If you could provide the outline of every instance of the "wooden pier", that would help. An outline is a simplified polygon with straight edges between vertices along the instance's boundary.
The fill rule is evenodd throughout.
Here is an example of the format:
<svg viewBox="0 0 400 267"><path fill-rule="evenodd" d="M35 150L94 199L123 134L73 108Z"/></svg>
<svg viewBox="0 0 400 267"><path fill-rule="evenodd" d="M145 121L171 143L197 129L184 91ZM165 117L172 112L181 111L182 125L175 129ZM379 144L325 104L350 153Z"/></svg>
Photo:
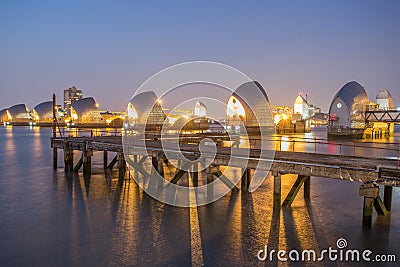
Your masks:
<svg viewBox="0 0 400 267"><path fill-rule="evenodd" d="M221 166L231 166L245 169L242 176L241 189L244 193L248 191L254 169L267 170L274 176L274 202L286 207L290 207L301 187L304 187L304 198L310 198L310 179L314 176L362 183L358 194L364 198L363 215L363 226L371 227L373 211L374 207L379 215L384 215L391 211L392 193L392 187L400 187L400 171L398 159L386 159L339 155L300 152L290 151L276 151L273 159L265 159L260 157L262 150L254 148L247 149L222 146L222 142L227 136L206 136L217 141L217 153L211 164L207 169L207 183L211 183L215 178L219 179L233 190L239 190L239 188L223 175L220 169ZM52 137L51 142L52 148L56 151L61 148L64 152L64 165L67 172L78 171L82 167L84 176L90 175L93 152L103 152L104 168L112 168L117 164L119 178L125 177L126 171L126 164L121 136L99 136L97 137ZM168 165L168 161L163 151L161 140L157 138L145 138L145 147L134 147L135 154L133 161L128 163L138 172L144 175L148 174L142 166L146 159L151 159L152 164L159 173L163 175L164 166ZM176 155L175 159L179 160L179 152L189 159L193 159L200 155L199 147L195 141L195 137L191 136L187 141L180 140L180 151L169 153L169 157ZM296 174L297 178L288 195L281 202L281 176L285 174ZM177 169L170 182L176 183L189 171ZM198 168L196 164L189 168L194 178L194 185L198 186ZM248 161L245 167L241 160L231 161L231 157L242 156L248 156ZM76 151L81 154L80 160L74 165L73 155ZM384 196L383 201L379 195L379 185L384 185ZM116 156L108 163L108 152L115 152ZM54 151L54 167L57 167L57 153ZM232 156L232 148L236 151Z"/></svg>

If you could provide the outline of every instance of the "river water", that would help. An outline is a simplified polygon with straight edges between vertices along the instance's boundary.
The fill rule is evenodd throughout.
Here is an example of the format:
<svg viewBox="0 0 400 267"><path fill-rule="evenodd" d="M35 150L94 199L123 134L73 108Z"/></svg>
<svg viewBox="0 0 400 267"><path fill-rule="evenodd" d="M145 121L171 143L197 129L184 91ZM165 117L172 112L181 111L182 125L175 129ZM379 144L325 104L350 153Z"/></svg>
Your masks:
<svg viewBox="0 0 400 267"><path fill-rule="evenodd" d="M51 128L0 127L0 266L187 266L193 265L218 266L262 266L267 265L298 266L325 266L365 265L365 263L311 262L259 262L256 253L267 245L270 250L312 249L318 252L329 247L336 248L336 239L343 238L347 240L347 248L372 250L374 254L396 254L398 262L387 266L399 266L400 254L400 190L394 187L392 213L387 216L374 215L372 229L361 229L363 199L358 195L359 183L311 177L311 200L305 201L300 192L291 208L273 209L272 198L273 181L269 177L258 190L251 194L232 192L212 204L196 208L177 208L160 203L148 196L130 179L118 181L116 172L103 172L101 153L94 153L92 176L90 180L84 179L81 173L69 176L64 173L61 151L59 157L59 168L55 173L52 169L52 153L50 147ZM282 197L287 194L296 177L286 174L282 179ZM325 131L314 131L301 137L325 137ZM397 134L389 142L400 142ZM356 154L365 154L369 152L358 149ZM322 146L316 149L329 149Z"/></svg>

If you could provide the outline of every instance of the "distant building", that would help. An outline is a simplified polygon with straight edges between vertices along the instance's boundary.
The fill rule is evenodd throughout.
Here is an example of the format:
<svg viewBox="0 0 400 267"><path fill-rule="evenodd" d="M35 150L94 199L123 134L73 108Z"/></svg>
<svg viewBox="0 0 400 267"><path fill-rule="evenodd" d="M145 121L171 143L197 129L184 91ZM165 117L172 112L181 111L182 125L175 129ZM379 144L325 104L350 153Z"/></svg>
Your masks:
<svg viewBox="0 0 400 267"><path fill-rule="evenodd" d="M197 117L206 117L207 115L207 108L205 104L199 101L197 102L196 102L195 106L195 110L194 115Z"/></svg>
<svg viewBox="0 0 400 267"><path fill-rule="evenodd" d="M329 110L329 126L332 128L340 128L359 129L363 129L365 126L365 114L366 108L369 103L368 97L363 87L358 83L353 81L344 85L338 92L334 97Z"/></svg>
<svg viewBox="0 0 400 267"><path fill-rule="evenodd" d="M3 123L7 123L11 122L11 118L10 114L8 110L8 108L6 108L0 111L0 122Z"/></svg>
<svg viewBox="0 0 400 267"><path fill-rule="evenodd" d="M8 112L8 115L10 119L11 117L11 122L16 123L26 123L31 121L31 117L28 109L25 104L18 104L9 108L7 112Z"/></svg>
<svg viewBox="0 0 400 267"><path fill-rule="evenodd" d="M247 131L258 131L262 128L273 128L274 126L271 108L267 95L263 87L256 81L245 83L239 86L228 100L227 105L227 116L226 123L227 131L233 131L237 132L242 131L242 127L245 127Z"/></svg>
<svg viewBox="0 0 400 267"><path fill-rule="evenodd" d="M64 91L64 111L66 116L70 117L71 115L71 107L74 102L78 100L82 99L83 95L82 91L77 89L75 86L72 86L72 87L65 90Z"/></svg>
<svg viewBox="0 0 400 267"><path fill-rule="evenodd" d="M384 110L393 110L394 108L394 102L392 97L390 93L385 89L383 89L379 91L376 97L376 104L380 105L379 106L379 109Z"/></svg>
<svg viewBox="0 0 400 267"><path fill-rule="evenodd" d="M126 116L126 123L125 127L130 127L135 128L140 130L151 129L157 129L161 127L165 119L165 115L161 106L160 102L155 93L151 91L152 92L144 92L139 94L132 98L128 104Z"/></svg>
<svg viewBox="0 0 400 267"><path fill-rule="evenodd" d="M48 102L43 102L37 105L33 108L31 112L33 120L36 122L46 122L48 123L53 121L53 102L51 101L46 101Z"/></svg>
<svg viewBox="0 0 400 267"><path fill-rule="evenodd" d="M88 98L83 98L74 102L72 105L71 112L72 122L75 122L85 124L94 124L103 123L104 121L103 117L101 115L99 110L98 109L98 105L95 101L93 97L86 97Z"/></svg>
<svg viewBox="0 0 400 267"><path fill-rule="evenodd" d="M299 94L294 103L293 114L295 115L292 117L297 119L295 120L305 120L309 119L310 116L309 111L309 105L306 99L300 94Z"/></svg>

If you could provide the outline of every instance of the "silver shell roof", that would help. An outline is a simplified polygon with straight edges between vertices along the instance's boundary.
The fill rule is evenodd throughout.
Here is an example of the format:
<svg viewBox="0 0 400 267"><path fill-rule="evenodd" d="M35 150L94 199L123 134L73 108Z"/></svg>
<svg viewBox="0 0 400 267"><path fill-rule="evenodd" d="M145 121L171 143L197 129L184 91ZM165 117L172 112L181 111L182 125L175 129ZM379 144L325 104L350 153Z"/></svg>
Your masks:
<svg viewBox="0 0 400 267"><path fill-rule="evenodd" d="M11 106L8 110L12 117L17 117L18 115L25 114L29 113L27 108L25 104L16 104L18 105Z"/></svg>
<svg viewBox="0 0 400 267"><path fill-rule="evenodd" d="M329 110L331 111L332 105L332 104L337 97L339 97L346 104L350 111L351 112L355 110L359 111L364 110L369 103L369 100L366 92L363 86L361 86L358 82L354 81L350 82L349 82L342 87L337 93L334 97Z"/></svg>
<svg viewBox="0 0 400 267"><path fill-rule="evenodd" d="M41 117L47 114L52 113L53 106L53 102L51 101L45 101L47 102L43 102L35 106L33 109L39 116L40 117Z"/></svg>
<svg viewBox="0 0 400 267"><path fill-rule="evenodd" d="M143 118L143 116L147 116L152 109L153 109L155 105L158 105L158 99L156 95L153 91L147 91L149 92L144 92L134 96L130 101L130 102L135 108L139 118Z"/></svg>
<svg viewBox="0 0 400 267"><path fill-rule="evenodd" d="M84 113L95 110L98 110L96 103L93 97L87 97L76 101L72 104L72 106L78 115L78 116L82 116Z"/></svg>
<svg viewBox="0 0 400 267"><path fill-rule="evenodd" d="M378 93L376 97L376 99L393 99L389 91L385 89L381 89Z"/></svg>

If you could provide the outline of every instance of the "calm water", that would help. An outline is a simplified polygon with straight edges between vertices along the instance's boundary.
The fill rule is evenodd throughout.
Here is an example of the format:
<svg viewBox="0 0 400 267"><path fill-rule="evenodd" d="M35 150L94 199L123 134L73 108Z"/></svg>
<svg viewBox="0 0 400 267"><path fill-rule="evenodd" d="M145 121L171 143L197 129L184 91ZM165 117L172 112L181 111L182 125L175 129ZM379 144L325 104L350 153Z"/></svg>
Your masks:
<svg viewBox="0 0 400 267"><path fill-rule="evenodd" d="M52 155L50 147L50 129L11 127L0 127L0 266L15 266L33 265L42 266L114 266L127 265L134 266L186 266L203 261L206 266L262 266L267 263L257 261L256 253L266 245L273 249L313 249L318 251L335 245L338 238L347 238L349 248L370 249L375 253L393 253L400 259L400 189L394 188L392 212L388 217L374 215L372 230L361 229L362 211L362 199L358 194L359 183L313 177L311 181L311 201L305 201L300 193L290 208L274 210L272 203L272 178L266 179L262 187L252 194L231 193L213 204L195 209L171 207L155 201L142 192L132 180L118 181L116 173L104 173L101 163L102 155L95 152L93 174L90 180L85 180L81 174L69 176L64 175L61 153L59 157L59 168L57 172L52 171ZM283 197L288 193L295 177L287 175L282 178ZM316 131L307 136L325 137L325 132ZM200 229L199 238L195 238L194 229ZM398 135L389 141L400 141ZM324 265L337 266L326 261ZM296 265L281 262L280 265ZM361 154L369 152L356 151Z"/></svg>

